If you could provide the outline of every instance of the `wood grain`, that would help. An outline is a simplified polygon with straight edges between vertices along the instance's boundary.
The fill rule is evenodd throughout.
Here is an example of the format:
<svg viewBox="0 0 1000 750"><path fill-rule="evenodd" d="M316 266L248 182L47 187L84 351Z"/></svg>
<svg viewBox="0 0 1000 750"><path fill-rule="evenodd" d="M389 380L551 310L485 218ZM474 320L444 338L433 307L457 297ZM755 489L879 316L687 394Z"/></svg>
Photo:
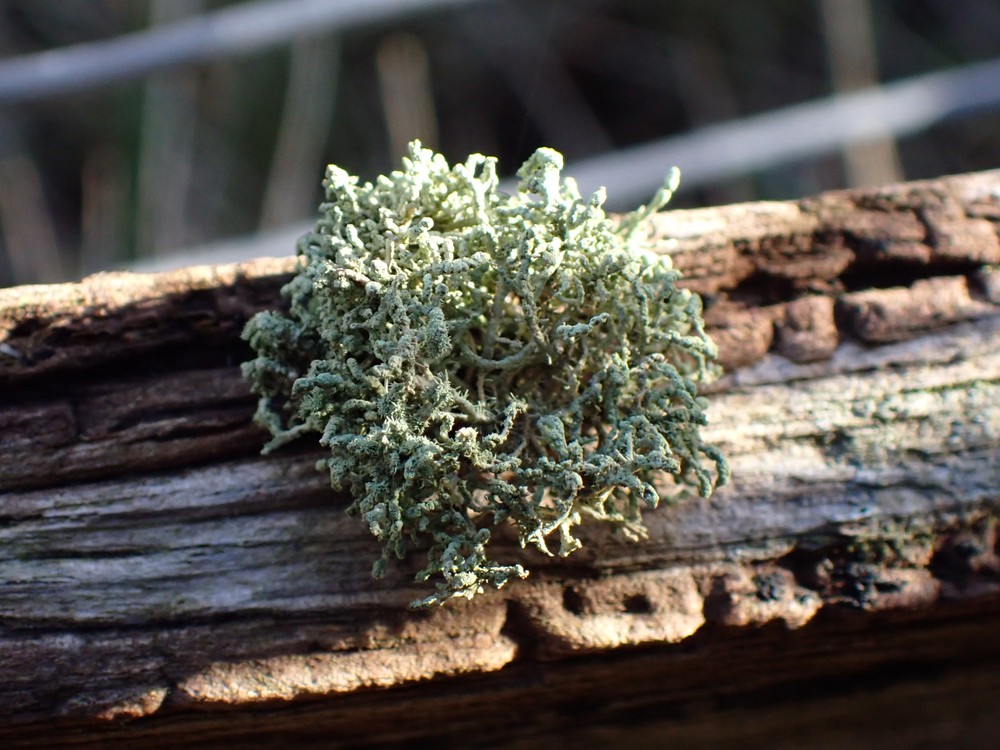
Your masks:
<svg viewBox="0 0 1000 750"><path fill-rule="evenodd" d="M503 557L524 561L534 572L524 583L430 612L410 613L404 605L421 594L405 561L379 581L369 576L376 543L312 464L322 455L305 443L265 458L256 454L263 436L251 422L254 401L237 369L247 352L237 334L253 311L279 304L278 289L295 267L291 259L150 275L103 275L77 284L0 290L0 738L11 747L120 742L148 745L281 742L282 731L311 736L298 722L310 716L319 740L335 729L344 744L448 737L468 723L446 727L432 716L472 710L462 690L527 711L536 699L544 709L512 746L541 746L578 725L560 706L602 695L620 708L594 712L594 721L620 726L629 701L655 714L665 705L779 694L798 680L841 679L812 707L821 714L867 671L917 658L997 689L973 664L997 664L1000 651L985 634L1000 621L997 507L1000 497L1000 309L989 284L1000 257L1000 171L797 201L672 212L656 218L649 231L702 294L729 373L713 385L708 440L720 446L733 465L733 482L709 500L684 498L649 515L650 539L631 545L601 530L589 530L584 549L566 560L520 550L512 539L501 540ZM656 722L642 714L648 738L708 737L708 722ZM484 717L478 725L484 738L505 736L510 723ZM714 713L755 732L729 708ZM864 646L851 641L859 628L874 633ZM651 698L665 678L673 687ZM624 685L622 668L638 676Z"/></svg>

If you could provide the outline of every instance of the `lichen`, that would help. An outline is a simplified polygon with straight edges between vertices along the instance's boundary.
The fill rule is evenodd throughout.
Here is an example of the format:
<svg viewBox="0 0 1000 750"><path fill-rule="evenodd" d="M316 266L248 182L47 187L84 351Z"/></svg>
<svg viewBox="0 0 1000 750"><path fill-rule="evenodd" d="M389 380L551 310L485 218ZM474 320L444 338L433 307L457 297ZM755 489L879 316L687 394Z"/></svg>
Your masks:
<svg viewBox="0 0 1000 750"><path fill-rule="evenodd" d="M489 554L492 527L512 523L522 545L569 554L582 544L573 531L585 519L608 523L633 540L646 534L640 510L658 505L657 475L668 474L707 497L729 474L720 452L700 440L706 405L694 384L714 374L716 349L704 331L699 296L678 288L670 259L644 248L644 219L664 205L677 185L676 170L651 203L616 222L603 211L603 190L584 200L572 180L561 178L562 156L541 148L519 169L520 185L512 196L499 191L495 159L475 154L456 166L414 142L400 170L365 184L334 165L328 168L320 220L299 242L300 273L282 289L290 310L256 314L243 333L258 356L242 368L260 397L256 420L273 434L265 453L305 434L315 434L330 454L319 466L329 472L333 488L351 492L350 512L360 515L383 547L372 573L382 576L390 559L423 549L428 562L416 579L436 581L436 591L413 605L422 606L476 593L528 574L520 564L496 561Z"/></svg>

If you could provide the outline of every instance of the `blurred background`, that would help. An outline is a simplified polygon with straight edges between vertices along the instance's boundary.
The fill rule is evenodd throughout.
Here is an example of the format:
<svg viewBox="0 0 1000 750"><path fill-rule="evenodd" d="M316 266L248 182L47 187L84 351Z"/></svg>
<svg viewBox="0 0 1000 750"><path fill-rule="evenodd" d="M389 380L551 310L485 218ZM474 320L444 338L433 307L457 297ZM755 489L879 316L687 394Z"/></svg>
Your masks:
<svg viewBox="0 0 1000 750"><path fill-rule="evenodd" d="M456 161L475 151L499 156L508 176L539 145L557 147L586 192L606 184L611 208L628 209L649 197L675 163L683 176L675 207L806 196L824 190L1000 167L1000 4L995 0L248 0L0 0L0 286L67 280L108 268L150 269L289 253L316 211L324 165L333 162L366 179L395 167L409 140L416 137Z"/></svg>

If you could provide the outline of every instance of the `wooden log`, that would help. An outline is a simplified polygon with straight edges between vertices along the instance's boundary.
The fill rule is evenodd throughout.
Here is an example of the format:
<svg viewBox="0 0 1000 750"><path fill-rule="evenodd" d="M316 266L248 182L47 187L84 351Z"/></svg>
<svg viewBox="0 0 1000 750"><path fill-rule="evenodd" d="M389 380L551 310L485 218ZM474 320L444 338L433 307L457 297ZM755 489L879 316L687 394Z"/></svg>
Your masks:
<svg viewBox="0 0 1000 750"><path fill-rule="evenodd" d="M650 223L650 233L707 301L707 316L729 372L713 385L708 440L720 446L733 466L733 482L707 501L691 498L649 514L650 539L631 545L599 529L587 530L584 549L565 560L522 551L508 538L501 553L532 568L531 578L475 599L416 614L404 606L420 593L405 562L378 581L369 576L376 544L313 465L321 454L306 444L261 458L262 433L251 423L253 399L237 368L250 354L237 334L255 310L280 305L279 288L294 270L294 259L186 269L159 275L103 274L75 284L0 290L0 739L6 746L167 745L322 746L468 739L518 748L562 743L745 746L795 738L823 747L905 745L933 731L959 745L1000 730L993 701L1000 687L1000 565L997 524L1000 478L1000 249L1000 171L807 199L665 213ZM899 717L906 728L888 734L885 716Z"/></svg>

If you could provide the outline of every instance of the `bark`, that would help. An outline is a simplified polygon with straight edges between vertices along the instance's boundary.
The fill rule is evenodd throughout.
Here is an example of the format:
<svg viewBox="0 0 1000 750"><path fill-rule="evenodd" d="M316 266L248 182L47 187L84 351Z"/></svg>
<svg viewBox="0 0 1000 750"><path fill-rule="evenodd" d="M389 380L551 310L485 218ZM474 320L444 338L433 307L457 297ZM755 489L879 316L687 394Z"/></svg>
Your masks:
<svg viewBox="0 0 1000 750"><path fill-rule="evenodd" d="M584 549L567 559L548 559L507 542L505 554L530 566L531 578L474 600L416 614L404 606L422 593L405 562L378 581L369 576L376 544L313 465L322 454L305 444L262 458L263 435L251 422L254 403L237 367L249 354L238 333L253 311L280 305L279 288L295 268L293 259L188 269L160 275L104 274L70 285L0 290L0 739L10 747L95 744L280 746L469 740L523 747L568 743L792 747L793 743L915 746L928 734L969 746L1000 728L990 709L998 690L1000 595L997 520L1000 480L1000 230L1000 171L799 200L672 212L656 217L649 230L706 300L706 315L729 372L712 387L708 441L719 445L733 466L733 482L707 501L688 498L649 514L650 539L632 545L599 530L587 532Z"/></svg>

